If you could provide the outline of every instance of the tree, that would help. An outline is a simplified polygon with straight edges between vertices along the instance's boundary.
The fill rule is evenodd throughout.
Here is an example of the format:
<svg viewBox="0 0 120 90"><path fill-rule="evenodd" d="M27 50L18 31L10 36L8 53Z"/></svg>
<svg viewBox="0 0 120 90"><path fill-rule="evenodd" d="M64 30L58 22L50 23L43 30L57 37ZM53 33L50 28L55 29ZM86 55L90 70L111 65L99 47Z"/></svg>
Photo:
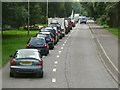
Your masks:
<svg viewBox="0 0 120 90"><path fill-rule="evenodd" d="M3 5L2 10L5 12L2 12L2 16L3 18L2 22L3 26L8 25L12 26L14 28L18 28L19 30L19 27L24 25L28 16L28 13L25 7L26 3L20 3L10 2L7 2L3 3L2 7Z"/></svg>
<svg viewBox="0 0 120 90"><path fill-rule="evenodd" d="M30 25L34 25L40 23L41 13L41 8L39 3L35 2L30 2L30 9L29 10L30 18L29 22L30 20L29 24L30 22Z"/></svg>

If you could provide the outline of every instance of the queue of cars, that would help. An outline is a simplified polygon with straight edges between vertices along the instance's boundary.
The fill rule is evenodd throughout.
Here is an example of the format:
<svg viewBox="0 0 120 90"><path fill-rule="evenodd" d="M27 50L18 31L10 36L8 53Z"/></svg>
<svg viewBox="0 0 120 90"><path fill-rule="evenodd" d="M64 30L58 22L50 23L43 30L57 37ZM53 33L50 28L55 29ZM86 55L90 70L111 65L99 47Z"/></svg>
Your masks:
<svg viewBox="0 0 120 90"><path fill-rule="evenodd" d="M74 25L73 25L72 21L68 18L64 19L58 18L55 18L48 20L49 21L48 26L44 27L41 28L37 34L33 37L29 38L29 40L28 41L25 49L20 49L15 51L14 55L9 56L11 57L10 64L10 77L16 77L21 74L34 74L38 77L43 77L43 62L42 57L43 55L47 56L49 54L49 50L52 49L54 49L54 47L59 41L61 39L73 29L71 28L76 26Z"/></svg>

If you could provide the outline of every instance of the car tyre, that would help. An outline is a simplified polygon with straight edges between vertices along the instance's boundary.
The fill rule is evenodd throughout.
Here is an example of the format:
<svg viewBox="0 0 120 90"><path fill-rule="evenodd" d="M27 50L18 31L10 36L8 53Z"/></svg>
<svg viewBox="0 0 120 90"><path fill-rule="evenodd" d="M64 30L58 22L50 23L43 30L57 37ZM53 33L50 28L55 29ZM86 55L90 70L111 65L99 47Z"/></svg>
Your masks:
<svg viewBox="0 0 120 90"><path fill-rule="evenodd" d="M14 74L10 72L10 77L14 77Z"/></svg>
<svg viewBox="0 0 120 90"><path fill-rule="evenodd" d="M49 49L47 53L48 55L49 53Z"/></svg>
<svg viewBox="0 0 120 90"><path fill-rule="evenodd" d="M36 74L37 78L43 78L43 70L41 73L37 73L37 76Z"/></svg>
<svg viewBox="0 0 120 90"><path fill-rule="evenodd" d="M54 45L50 48L53 50L54 49Z"/></svg>
<svg viewBox="0 0 120 90"><path fill-rule="evenodd" d="M40 76L40 78L43 78L43 70Z"/></svg>

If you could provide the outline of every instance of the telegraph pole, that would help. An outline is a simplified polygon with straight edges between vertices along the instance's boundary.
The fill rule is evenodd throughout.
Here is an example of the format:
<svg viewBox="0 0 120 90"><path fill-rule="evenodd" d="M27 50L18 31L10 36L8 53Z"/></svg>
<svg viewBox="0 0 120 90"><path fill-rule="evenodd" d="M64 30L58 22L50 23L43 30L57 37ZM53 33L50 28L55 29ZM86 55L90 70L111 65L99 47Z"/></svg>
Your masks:
<svg viewBox="0 0 120 90"><path fill-rule="evenodd" d="M47 0L47 4L46 11L46 25L48 22L48 0Z"/></svg>
<svg viewBox="0 0 120 90"><path fill-rule="evenodd" d="M27 26L28 30L28 33L27 33L29 37L29 28L30 30L29 23L29 14L30 16L29 10L30 6L29 8L29 0L28 1L28 22Z"/></svg>

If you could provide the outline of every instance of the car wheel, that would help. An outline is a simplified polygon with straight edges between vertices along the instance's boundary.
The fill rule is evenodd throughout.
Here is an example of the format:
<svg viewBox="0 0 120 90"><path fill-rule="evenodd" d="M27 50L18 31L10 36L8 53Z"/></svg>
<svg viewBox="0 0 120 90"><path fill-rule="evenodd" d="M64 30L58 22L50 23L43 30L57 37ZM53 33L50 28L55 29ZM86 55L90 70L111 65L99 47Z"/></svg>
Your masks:
<svg viewBox="0 0 120 90"><path fill-rule="evenodd" d="M43 78L43 70L40 76L40 78Z"/></svg>
<svg viewBox="0 0 120 90"><path fill-rule="evenodd" d="M14 77L14 74L10 72L10 77Z"/></svg>
<svg viewBox="0 0 120 90"><path fill-rule="evenodd" d="M54 44L51 49L53 50L54 48Z"/></svg>
<svg viewBox="0 0 120 90"><path fill-rule="evenodd" d="M43 70L41 73L37 73L36 77L39 78L43 78Z"/></svg>
<svg viewBox="0 0 120 90"><path fill-rule="evenodd" d="M18 77L16 73L14 73L14 77L17 78Z"/></svg>
<svg viewBox="0 0 120 90"><path fill-rule="evenodd" d="M48 55L49 53L49 49L47 53Z"/></svg>

